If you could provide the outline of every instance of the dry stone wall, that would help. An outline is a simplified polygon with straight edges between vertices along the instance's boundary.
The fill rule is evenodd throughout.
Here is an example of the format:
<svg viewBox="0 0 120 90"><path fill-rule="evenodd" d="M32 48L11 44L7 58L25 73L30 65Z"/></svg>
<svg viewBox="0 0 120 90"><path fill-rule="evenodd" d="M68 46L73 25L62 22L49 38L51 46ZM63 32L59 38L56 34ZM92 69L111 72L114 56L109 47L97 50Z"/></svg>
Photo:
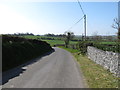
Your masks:
<svg viewBox="0 0 120 90"><path fill-rule="evenodd" d="M98 64L99 64L104 67L104 68L108 70L115 75L120 77L120 57L119 59L120 54L118 53L111 52L109 51L105 51L98 49L94 47L88 46L87 48L87 52L88 58L92 60Z"/></svg>

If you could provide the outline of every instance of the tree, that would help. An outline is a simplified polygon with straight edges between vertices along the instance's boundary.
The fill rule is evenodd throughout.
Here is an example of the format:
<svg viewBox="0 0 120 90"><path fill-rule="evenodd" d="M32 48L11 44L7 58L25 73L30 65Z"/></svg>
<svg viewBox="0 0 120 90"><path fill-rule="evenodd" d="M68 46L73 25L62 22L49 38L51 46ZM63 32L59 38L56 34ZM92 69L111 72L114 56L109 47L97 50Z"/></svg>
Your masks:
<svg viewBox="0 0 120 90"><path fill-rule="evenodd" d="M102 36L97 34L99 33L97 31L93 33L92 36L92 40L96 41L97 42L101 41L102 40Z"/></svg>
<svg viewBox="0 0 120 90"><path fill-rule="evenodd" d="M114 22L112 26L114 28L118 30L117 36L119 41L120 41L120 20L116 18L115 17Z"/></svg>
<svg viewBox="0 0 120 90"><path fill-rule="evenodd" d="M74 36L74 33L70 31L66 31L64 34L65 38L64 42L65 40L65 44L66 48L68 48L69 42Z"/></svg>

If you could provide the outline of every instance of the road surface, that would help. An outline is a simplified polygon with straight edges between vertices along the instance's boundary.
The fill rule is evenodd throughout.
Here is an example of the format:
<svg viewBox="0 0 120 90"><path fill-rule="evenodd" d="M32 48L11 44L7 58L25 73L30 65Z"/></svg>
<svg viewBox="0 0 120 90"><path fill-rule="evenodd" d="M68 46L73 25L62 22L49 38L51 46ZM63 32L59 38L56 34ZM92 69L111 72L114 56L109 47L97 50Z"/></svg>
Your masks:
<svg viewBox="0 0 120 90"><path fill-rule="evenodd" d="M22 67L21 68L22 71L21 72L19 67L19 69L12 70L3 74L3 76L4 80L8 79L8 78L10 79L1 86L4 88L85 88L86 85L85 84L81 73L77 63L74 59L74 57L68 51L55 47L55 51L50 54L40 58L38 58L36 62L32 63ZM8 77L10 76L11 78Z"/></svg>

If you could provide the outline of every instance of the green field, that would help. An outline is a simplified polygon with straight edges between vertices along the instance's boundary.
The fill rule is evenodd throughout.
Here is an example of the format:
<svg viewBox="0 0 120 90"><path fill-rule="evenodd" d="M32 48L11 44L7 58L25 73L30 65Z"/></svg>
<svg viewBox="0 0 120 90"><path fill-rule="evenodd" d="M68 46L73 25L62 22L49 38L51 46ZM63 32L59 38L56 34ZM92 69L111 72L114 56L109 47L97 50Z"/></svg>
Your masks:
<svg viewBox="0 0 120 90"><path fill-rule="evenodd" d="M49 38L56 39L57 40L61 38L57 37L53 37L43 36L38 36L26 35L27 36L22 36L22 37L30 39L36 39L47 38L45 39Z"/></svg>
<svg viewBox="0 0 120 90"><path fill-rule="evenodd" d="M41 37L42 36L35 36L28 35L24 36L20 36L22 37L30 39L37 39Z"/></svg>
<svg viewBox="0 0 120 90"><path fill-rule="evenodd" d="M109 42L105 41L107 42L100 42L100 44L116 44L116 42Z"/></svg>
<svg viewBox="0 0 120 90"><path fill-rule="evenodd" d="M30 39L36 39L40 40L45 41L51 45L52 46L58 44L64 44L64 41L59 39L62 39L58 37L53 37L41 36L32 36L28 35L27 37L27 35L22 37ZM74 41L70 41L70 44L75 44L79 42ZM47 38L50 38L55 40L48 40ZM42 38L46 38L47 39L40 39Z"/></svg>
<svg viewBox="0 0 120 90"><path fill-rule="evenodd" d="M60 40L42 40L45 41L51 45L52 46L56 44L64 44L64 41Z"/></svg>
<svg viewBox="0 0 120 90"><path fill-rule="evenodd" d="M64 41L60 40L42 40L45 41L51 45L52 46L58 44L64 44ZM70 41L70 44L76 44L78 42L73 41Z"/></svg>
<svg viewBox="0 0 120 90"><path fill-rule="evenodd" d="M58 37L54 37L42 36L38 36L26 35L27 36L22 36L22 37L30 39L35 39L45 41L51 45L52 46L58 44L64 44L64 42L63 38ZM115 40L114 42L110 41L101 41L98 43L103 44L108 44L115 45L116 44ZM70 41L70 44L77 44L79 42L75 41ZM74 39L75 39L75 38L74 37ZM78 39L78 38L77 37L77 39ZM53 40L50 40L51 39Z"/></svg>

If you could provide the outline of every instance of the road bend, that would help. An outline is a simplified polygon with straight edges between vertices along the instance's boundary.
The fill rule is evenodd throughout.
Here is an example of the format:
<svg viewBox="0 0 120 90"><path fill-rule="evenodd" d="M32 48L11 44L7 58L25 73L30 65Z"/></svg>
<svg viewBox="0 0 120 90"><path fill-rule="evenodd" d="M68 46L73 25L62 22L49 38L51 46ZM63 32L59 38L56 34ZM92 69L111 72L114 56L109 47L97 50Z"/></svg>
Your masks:
<svg viewBox="0 0 120 90"><path fill-rule="evenodd" d="M81 71L80 73L80 68L78 67L78 63L77 63L72 55L72 54L65 50L60 48L54 47L54 49L55 51L50 54L37 59L37 61L31 64L29 64L23 67L21 67L23 71L20 73L19 71L19 75L15 76L15 75L5 83L1 86L4 88L84 88L86 87ZM16 73L17 72L18 72L16 68L15 70L8 71L10 72L3 75L4 80L11 75Z"/></svg>

